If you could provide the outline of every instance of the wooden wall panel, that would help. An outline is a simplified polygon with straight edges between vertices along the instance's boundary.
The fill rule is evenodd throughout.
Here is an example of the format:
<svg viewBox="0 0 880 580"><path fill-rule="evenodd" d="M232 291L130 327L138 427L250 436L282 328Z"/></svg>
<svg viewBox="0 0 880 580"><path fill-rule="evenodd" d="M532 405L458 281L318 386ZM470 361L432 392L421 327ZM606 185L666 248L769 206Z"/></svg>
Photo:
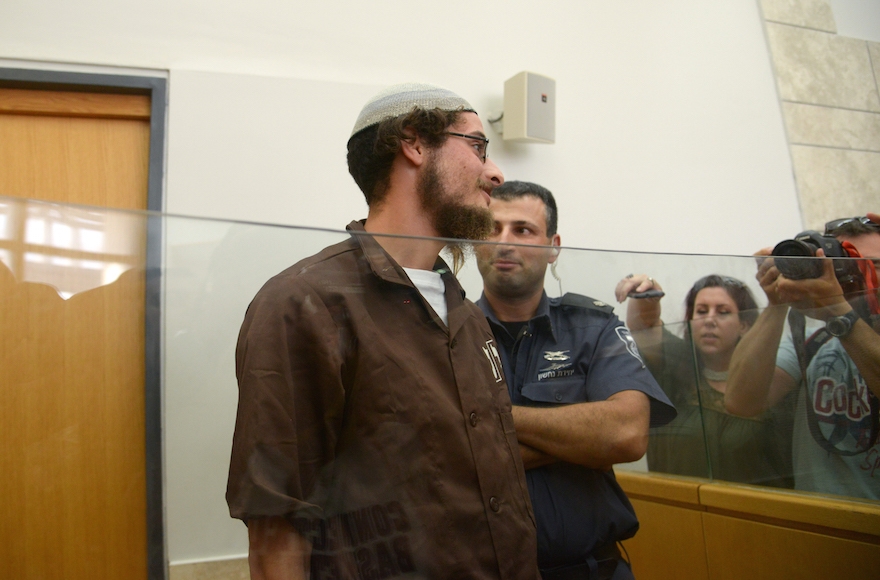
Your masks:
<svg viewBox="0 0 880 580"><path fill-rule="evenodd" d="M632 503L640 523L640 528L635 537L624 542L636 577L640 580L670 580L683 578L702 580L708 579L708 572L701 517L704 508L699 503L699 489L704 480L618 470L615 476Z"/></svg>
<svg viewBox="0 0 880 580"><path fill-rule="evenodd" d="M840 536L858 539L868 537L880 543L880 502L868 500L853 500L814 493L762 488L750 486L720 483L706 483L699 488L700 503L716 513L726 512L739 514L768 523L785 522L790 526L815 531L822 531Z"/></svg>
<svg viewBox="0 0 880 580"><path fill-rule="evenodd" d="M635 507L641 526L638 535L624 543L630 554L634 572L638 580L653 580L677 578L723 580L747 578L785 580L844 578L875 578L880 567L880 502L856 500L681 477L620 471L616 477Z"/></svg>
<svg viewBox="0 0 880 580"><path fill-rule="evenodd" d="M701 510L630 498L640 522L640 529L634 538L627 540L624 544L629 555L635 577L639 580L708 580L709 576L702 527Z"/></svg>
<svg viewBox="0 0 880 580"><path fill-rule="evenodd" d="M753 580L787 580L857 578L876 578L880 569L880 545L840 538L717 514L707 513L703 516L711 580L739 580L746 578Z"/></svg>

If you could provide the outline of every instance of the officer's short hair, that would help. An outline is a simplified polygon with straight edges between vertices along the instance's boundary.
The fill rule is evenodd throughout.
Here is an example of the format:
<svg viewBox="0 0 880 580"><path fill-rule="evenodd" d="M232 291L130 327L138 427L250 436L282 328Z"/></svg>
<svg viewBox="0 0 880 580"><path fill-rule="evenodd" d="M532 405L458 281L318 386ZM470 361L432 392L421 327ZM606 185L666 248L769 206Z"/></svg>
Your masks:
<svg viewBox="0 0 880 580"><path fill-rule="evenodd" d="M546 228L548 237L555 235L557 232L557 216L558 212L555 200L551 192L543 186L534 183L522 181L507 181L501 185L495 188L492 192L492 197L506 201L510 201L516 199L527 196L537 197L544 203L546 216Z"/></svg>

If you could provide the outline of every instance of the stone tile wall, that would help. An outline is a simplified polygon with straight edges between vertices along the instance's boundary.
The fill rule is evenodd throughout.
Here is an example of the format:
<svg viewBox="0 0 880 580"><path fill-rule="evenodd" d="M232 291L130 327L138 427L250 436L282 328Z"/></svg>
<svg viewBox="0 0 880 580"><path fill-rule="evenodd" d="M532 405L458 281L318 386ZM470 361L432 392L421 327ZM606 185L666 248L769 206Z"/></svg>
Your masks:
<svg viewBox="0 0 880 580"><path fill-rule="evenodd" d="M821 230L828 219L862 215L869 211L880 212L880 89L880 43L837 36L831 5L827 0L760 0L770 54L773 63L805 228Z"/></svg>

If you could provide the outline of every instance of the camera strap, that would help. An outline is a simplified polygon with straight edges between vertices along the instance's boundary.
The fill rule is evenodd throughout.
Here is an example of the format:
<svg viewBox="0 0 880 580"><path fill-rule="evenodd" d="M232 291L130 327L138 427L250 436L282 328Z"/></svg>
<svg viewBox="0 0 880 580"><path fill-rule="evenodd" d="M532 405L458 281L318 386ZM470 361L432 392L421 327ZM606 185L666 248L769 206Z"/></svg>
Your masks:
<svg viewBox="0 0 880 580"><path fill-rule="evenodd" d="M805 338L806 326L804 314L793 308L789 312L788 317L794 346L801 372L805 392L804 397L808 425L813 439L826 451L843 456L851 456L863 453L877 442L880 431L880 400L868 389L870 424L870 434L868 443L862 448L851 450L840 449L838 445L849 435L849 421L845 420L835 422L830 433L826 434L822 433L814 406L815 392L811 395L807 375L807 367L820 348L834 337L824 327L813 333L809 338Z"/></svg>
<svg viewBox="0 0 880 580"><path fill-rule="evenodd" d="M878 304L877 292L880 287L878 283L878 277L874 263L870 260L863 257L852 243L843 239L840 243L844 252L851 258L859 258L856 264L863 277L865 297L870 314L875 315L880 314L880 304Z"/></svg>

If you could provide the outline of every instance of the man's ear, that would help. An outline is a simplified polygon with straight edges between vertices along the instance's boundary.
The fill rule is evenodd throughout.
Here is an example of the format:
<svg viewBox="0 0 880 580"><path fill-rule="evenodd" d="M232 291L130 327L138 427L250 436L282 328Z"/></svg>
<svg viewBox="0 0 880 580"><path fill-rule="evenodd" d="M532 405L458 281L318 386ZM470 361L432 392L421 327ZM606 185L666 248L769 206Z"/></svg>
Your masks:
<svg viewBox="0 0 880 580"><path fill-rule="evenodd" d="M561 239L559 234L554 234L551 238L551 245L552 247L551 254L548 260L548 263L554 263L557 259L561 250L560 246L561 244Z"/></svg>
<svg viewBox="0 0 880 580"><path fill-rule="evenodd" d="M415 131L409 127L404 130L404 138L401 139L401 146L400 151L404 156L408 160L416 166L420 166L425 162L427 154L427 149Z"/></svg>

